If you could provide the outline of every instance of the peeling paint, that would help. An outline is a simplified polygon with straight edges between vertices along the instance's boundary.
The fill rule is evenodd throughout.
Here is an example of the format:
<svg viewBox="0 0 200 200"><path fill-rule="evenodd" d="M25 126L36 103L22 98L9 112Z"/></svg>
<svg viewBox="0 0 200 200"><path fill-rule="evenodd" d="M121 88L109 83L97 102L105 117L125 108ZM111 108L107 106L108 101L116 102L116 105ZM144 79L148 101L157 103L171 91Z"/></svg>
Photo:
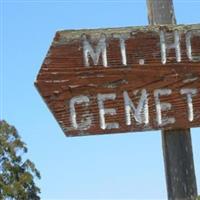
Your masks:
<svg viewBox="0 0 200 200"><path fill-rule="evenodd" d="M105 119L105 115L108 114L112 115L116 115L116 110L113 108L105 108L104 103L105 100L115 100L116 96L116 94L112 93L110 94L99 94L97 95L99 111L100 121L100 125L101 129L105 130L106 129L115 129L119 128L119 124L116 122L110 123L106 123Z"/></svg>
<svg viewBox="0 0 200 200"><path fill-rule="evenodd" d="M172 107L170 103L162 102L161 104L160 100L160 96L167 96L171 94L172 92L172 90L170 89L157 89L154 91L154 95L156 107L156 114L158 126L159 125L173 124L175 123L175 118L173 117L169 117L163 118L162 115L162 111L166 111L171 109L171 107Z"/></svg>
<svg viewBox="0 0 200 200"><path fill-rule="evenodd" d="M194 89L183 88L183 90L182 88L180 92L182 95L186 95L188 110L188 119L190 122L194 120L194 115L193 108L192 97L197 94L197 89L192 88Z"/></svg>
<svg viewBox="0 0 200 200"><path fill-rule="evenodd" d="M141 92L141 96L137 107L136 108L129 96L126 90L125 92L124 90L123 95L124 99L125 113L126 125L131 125L131 115L133 116L137 123L138 122L140 124L145 123L143 124L148 124L149 122L149 117L148 100L148 94L146 90L144 88Z"/></svg>

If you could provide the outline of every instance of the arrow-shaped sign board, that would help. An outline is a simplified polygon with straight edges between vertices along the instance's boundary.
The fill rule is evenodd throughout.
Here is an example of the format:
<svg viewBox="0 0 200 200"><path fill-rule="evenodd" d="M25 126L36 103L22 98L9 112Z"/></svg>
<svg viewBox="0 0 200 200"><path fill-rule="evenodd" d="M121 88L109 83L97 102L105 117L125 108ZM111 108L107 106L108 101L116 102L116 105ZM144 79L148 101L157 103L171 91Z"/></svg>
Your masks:
<svg viewBox="0 0 200 200"><path fill-rule="evenodd" d="M91 135L98 134L117 133L152 130L195 127L200 126L200 25L193 25L181 26L157 26L104 29L86 30L76 30L58 31L49 50L38 75L35 84L41 95L52 112L58 122L67 136Z"/></svg>

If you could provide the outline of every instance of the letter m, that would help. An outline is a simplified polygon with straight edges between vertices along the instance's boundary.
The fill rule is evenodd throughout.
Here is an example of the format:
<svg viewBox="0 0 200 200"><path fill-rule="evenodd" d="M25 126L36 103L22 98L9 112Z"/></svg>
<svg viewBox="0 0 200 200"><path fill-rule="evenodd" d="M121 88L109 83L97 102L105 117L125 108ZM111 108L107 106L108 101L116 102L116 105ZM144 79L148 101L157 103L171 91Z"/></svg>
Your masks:
<svg viewBox="0 0 200 200"><path fill-rule="evenodd" d="M94 50L94 48L93 48L87 39L86 35L83 35L83 48L84 62L85 66L90 66L89 59L90 57L92 60L94 65L98 65L99 59L101 54L102 58L102 63L104 67L107 67L107 60L106 43L106 38L104 34L102 34Z"/></svg>

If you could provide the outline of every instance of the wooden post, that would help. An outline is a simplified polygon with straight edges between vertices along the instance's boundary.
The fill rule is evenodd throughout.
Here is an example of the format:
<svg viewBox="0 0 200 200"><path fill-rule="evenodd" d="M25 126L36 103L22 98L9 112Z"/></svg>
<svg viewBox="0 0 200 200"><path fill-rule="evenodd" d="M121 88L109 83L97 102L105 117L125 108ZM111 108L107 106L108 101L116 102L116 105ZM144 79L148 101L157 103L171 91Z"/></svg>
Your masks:
<svg viewBox="0 0 200 200"><path fill-rule="evenodd" d="M164 130L162 133L162 140L164 160L165 166L166 180L167 184L168 198L170 200L178 200L183 199L189 200L196 199L197 195L197 189L193 157L191 137L190 133L190 129L184 129L180 130ZM172 0L147 0L149 24L151 25L166 24L176 24L176 22Z"/></svg>

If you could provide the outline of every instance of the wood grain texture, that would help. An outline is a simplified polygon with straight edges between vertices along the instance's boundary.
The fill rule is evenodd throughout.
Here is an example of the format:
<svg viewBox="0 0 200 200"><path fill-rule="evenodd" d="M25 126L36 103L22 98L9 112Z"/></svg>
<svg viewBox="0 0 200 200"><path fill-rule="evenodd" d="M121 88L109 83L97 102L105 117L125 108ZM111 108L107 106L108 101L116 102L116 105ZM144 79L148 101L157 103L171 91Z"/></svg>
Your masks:
<svg viewBox="0 0 200 200"><path fill-rule="evenodd" d="M162 136L163 138L163 144L165 163L168 194L168 200L177 200L181 199L188 200L196 200L197 196L197 188L195 172L194 165L193 157L192 144L191 138L190 129L178 129L174 130L165 130Z"/></svg>
<svg viewBox="0 0 200 200"><path fill-rule="evenodd" d="M152 25L156 25L167 24L167 25L171 24L175 25L176 24L176 20L175 17L173 4L172 1L174 0L147 0L148 10L148 14L149 24Z"/></svg>
<svg viewBox="0 0 200 200"><path fill-rule="evenodd" d="M193 200L197 198L197 188L193 156L191 136L189 127L185 129L162 130L162 140L163 154L165 167L166 181L168 196L168 200L178 200L182 199L187 200ZM174 10L173 1L171 0L162 0L158 1L152 0L147 0L148 8L148 16L150 25L157 24L176 24L175 14Z"/></svg>
<svg viewBox="0 0 200 200"><path fill-rule="evenodd" d="M98 134L117 133L139 131L163 129L182 128L196 127L200 125L200 63L189 60L186 52L185 34L190 30L200 30L200 25L192 25L190 26L165 26L143 27L134 27L114 29L83 30L75 31L63 31L57 32L53 42L43 63L35 84L38 90L67 136L72 136ZM148 92L149 110L149 124L138 124L133 117L130 125L126 125L123 92L127 91L133 103L137 106L140 96L140 92L143 88ZM86 35L92 46L97 45L101 34L105 34L108 66L103 68L101 56L98 65L94 66L91 58L89 68L84 65L82 34ZM162 111L163 117L174 117L177 123L164 125L158 125L156 118L156 109L154 93L155 89L167 89L171 89L172 94L167 96L161 96L159 101L171 103L172 107L170 111ZM75 106L76 110L77 122L78 123L85 119L85 113L92 115L92 124L88 130L75 129L72 125L70 115L69 103L72 98L83 94L89 98L89 105L79 104ZM116 109L116 115L105 115L106 122L118 122L119 128L103 130L100 126L99 109L97 99L97 94L108 94L110 93L116 94L116 100L106 100L104 103L107 109L112 108ZM180 46L181 50L181 62L177 63L174 49L167 50L167 64L161 64L160 34L161 29L166 33L166 43L172 43L174 39L173 31L178 30L181 40ZM188 121L188 112L186 96L180 94L181 88L196 88L199 92L193 97L194 119L192 122ZM125 40L126 48L127 65L123 67L118 36L127 34L129 38ZM193 55L198 55L200 52L200 36L193 36L191 42ZM139 63L141 59L144 59L144 64ZM137 90L139 91L137 95L132 94Z"/></svg>

